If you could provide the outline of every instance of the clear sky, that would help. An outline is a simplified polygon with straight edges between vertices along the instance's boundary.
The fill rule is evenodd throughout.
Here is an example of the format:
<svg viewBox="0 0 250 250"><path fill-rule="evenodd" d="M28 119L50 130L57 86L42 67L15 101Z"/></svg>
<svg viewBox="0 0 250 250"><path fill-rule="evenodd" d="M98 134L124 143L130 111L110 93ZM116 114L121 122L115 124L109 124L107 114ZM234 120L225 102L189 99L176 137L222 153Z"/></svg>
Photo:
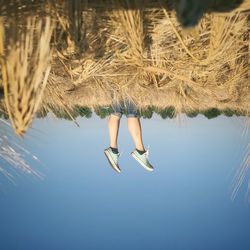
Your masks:
<svg viewBox="0 0 250 250"><path fill-rule="evenodd" d="M91 119L79 119L80 129L74 123L49 117L36 120L24 140L18 142L37 156L42 163L35 163L34 168L44 174L43 180L17 173L15 178L16 186L0 175L0 250L16 249L20 250L69 249L114 249L159 250L164 249L218 250L225 249L250 250L250 205L245 198L247 184L245 182L235 201L230 200L232 188L232 180L237 168L241 165L250 136L242 136L244 124L243 118L221 116L211 120L201 116L191 119L182 116L179 122L170 119L164 120L156 116L149 120L142 120L143 133L145 146L150 145L150 160L155 168L154 172L148 172L138 165L130 155L134 147L126 126L126 117L122 119L119 141L119 149L123 152L120 160L121 174L114 172L105 158L103 151L108 145L107 121L95 116Z"/></svg>

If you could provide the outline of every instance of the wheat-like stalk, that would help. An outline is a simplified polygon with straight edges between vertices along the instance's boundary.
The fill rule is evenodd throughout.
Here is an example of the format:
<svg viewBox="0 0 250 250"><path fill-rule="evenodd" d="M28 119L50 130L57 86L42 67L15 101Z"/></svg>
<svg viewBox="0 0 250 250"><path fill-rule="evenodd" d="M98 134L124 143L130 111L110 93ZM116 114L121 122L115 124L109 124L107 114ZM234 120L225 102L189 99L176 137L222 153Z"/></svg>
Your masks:
<svg viewBox="0 0 250 250"><path fill-rule="evenodd" d="M16 32L18 35L16 39L12 39L11 37L6 38L6 43L4 41L4 31L3 22L0 23L0 32L1 36L0 47L0 52L2 56L2 63L3 81L5 98L5 102L13 128L18 135L23 135L29 126L39 106L50 70L50 42L53 29L53 23L50 17L47 17L42 20L37 17L33 17L31 16L26 19L24 30L20 30L18 23L14 23L8 28L12 30L8 32ZM8 49L3 48L5 43Z"/></svg>
<svg viewBox="0 0 250 250"><path fill-rule="evenodd" d="M15 172L27 174L35 176L41 179L43 178L43 175L29 164L25 159L25 158L29 157L29 159L34 161L39 162L38 158L29 151L23 147L17 142L15 138L12 137L11 133L8 133L9 129L12 126L4 120L0 119L1 127L2 127L0 135L0 172L3 175L12 182L15 183ZM9 165L11 167L9 170ZM3 166L1 164L4 163ZM5 131L5 133L2 132Z"/></svg>
<svg viewBox="0 0 250 250"><path fill-rule="evenodd" d="M236 197L238 192L244 181L246 176L249 171L250 165L250 143L247 148L247 151L245 156L243 160L243 164L241 166L238 170L234 178L233 183L233 188L231 196L231 198L233 201ZM250 179L249 181L248 190L247 189L249 195L250 193Z"/></svg>
<svg viewBox="0 0 250 250"><path fill-rule="evenodd" d="M118 1L115 1L115 6L117 8L113 10L110 16L110 23L116 28L114 31L114 37L116 37L116 41L122 45L120 51L116 51L116 53L120 53L120 58L124 58L124 60L131 60L135 63L141 64L142 62L144 50L144 36L143 23L142 10L138 9L132 9L130 5L130 1L122 0Z"/></svg>

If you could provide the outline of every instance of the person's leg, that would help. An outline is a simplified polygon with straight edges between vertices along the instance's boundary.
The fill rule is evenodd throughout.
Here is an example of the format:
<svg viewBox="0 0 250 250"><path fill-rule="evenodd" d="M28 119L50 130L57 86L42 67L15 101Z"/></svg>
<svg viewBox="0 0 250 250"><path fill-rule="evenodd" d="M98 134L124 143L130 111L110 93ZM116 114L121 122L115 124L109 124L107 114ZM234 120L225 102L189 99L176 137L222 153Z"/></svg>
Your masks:
<svg viewBox="0 0 250 250"><path fill-rule="evenodd" d="M128 117L128 127L133 139L136 146L136 149L132 152L131 153L132 157L142 166L148 171L153 171L154 169L152 165L150 163L148 159L149 151L147 150L146 152L145 150L142 139L142 135L140 119L137 117Z"/></svg>
<svg viewBox="0 0 250 250"><path fill-rule="evenodd" d="M122 116L122 108L119 102L117 100L116 102L112 102L112 112L110 116L109 115L108 123L110 142L110 147L104 150L104 154L105 154L112 168L116 171L120 173L122 171L121 170L118 163L120 154L118 150L117 140L118 140L119 127L120 123L120 119Z"/></svg>
<svg viewBox="0 0 250 250"><path fill-rule="evenodd" d="M128 127L130 133L133 139L136 149L141 153L145 152L144 146L142 140L142 133L140 119L140 115L137 107L133 101L129 99L125 99L124 102L124 104L126 112Z"/></svg>
<svg viewBox="0 0 250 250"><path fill-rule="evenodd" d="M130 133L132 137L137 150L144 152L145 152L145 150L142 139L142 134L141 125L139 117L128 117L127 120L128 124L128 128Z"/></svg>
<svg viewBox="0 0 250 250"><path fill-rule="evenodd" d="M127 103L126 101L128 124L128 128L133 139L136 148L131 154L134 159L139 162L139 164L143 166L146 170L151 171L155 170L154 169L152 165L151 165L148 159L149 152L145 150L142 139L142 132L140 120L140 115L138 109L135 104L130 101L128 101Z"/></svg>
<svg viewBox="0 0 250 250"><path fill-rule="evenodd" d="M121 114L117 113L115 114L111 114L108 121L109 132L110 140L110 147L104 150L104 154L105 154L112 168L116 171L120 173L121 171L121 170L118 163L118 159L120 155L118 150L117 141L119 129L120 120Z"/></svg>
<svg viewBox="0 0 250 250"><path fill-rule="evenodd" d="M117 149L118 147L118 142L117 144L118 136L120 121L120 116L112 114L111 114L108 121L109 132L110 142L110 147L114 149Z"/></svg>

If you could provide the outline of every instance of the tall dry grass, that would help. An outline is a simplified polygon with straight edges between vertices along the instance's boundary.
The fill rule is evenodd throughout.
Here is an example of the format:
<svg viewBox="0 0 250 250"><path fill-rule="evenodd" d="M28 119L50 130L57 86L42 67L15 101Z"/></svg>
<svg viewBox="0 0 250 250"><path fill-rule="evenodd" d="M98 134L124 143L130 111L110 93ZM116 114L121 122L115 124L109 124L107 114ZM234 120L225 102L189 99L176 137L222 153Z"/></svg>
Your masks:
<svg viewBox="0 0 250 250"><path fill-rule="evenodd" d="M8 3L1 5L0 45L1 65L5 98L5 104L14 128L18 134L23 134L28 127L39 105L42 96L43 106L53 105L63 107L69 111L74 105L85 105L93 106L110 104L112 98L122 98L128 96L141 107L151 105L162 107L169 106L174 106L178 112L186 112L211 108L239 110L248 113L250 109L249 78L249 1L246 1L236 9L228 13L214 13L206 14L195 28L187 30L183 29L179 23L173 10L166 8L162 1L152 3L148 2L122 0L109 2L109 8L104 8L105 4L98 6L83 0L72 1L66 0L45 3L41 1L33 3L23 0L18 0L15 5ZM50 74L50 46L54 49L52 60L52 70ZM13 17L8 20L7 16ZM18 18L14 19L15 14Z"/></svg>
<svg viewBox="0 0 250 250"><path fill-rule="evenodd" d="M6 30L3 19L0 19L0 49L2 73L5 100L5 104L13 127L18 135L23 135L29 126L39 106L46 85L50 70L50 42L53 29L53 22L50 17L47 17L42 20L35 16L30 16L21 21L21 24L12 20L8 27L8 33L16 34L9 37L5 33Z"/></svg>
<svg viewBox="0 0 250 250"><path fill-rule="evenodd" d="M232 184L232 190L231 199L234 200L242 187L242 186L246 180L246 178L249 174L250 166L250 142L247 146L244 159L243 160L241 165L236 172ZM243 136L247 136L249 134L250 124L250 119L247 119L245 127L245 129L243 132ZM248 180L247 194L246 196L250 202L250 180Z"/></svg>
<svg viewBox="0 0 250 250"><path fill-rule="evenodd" d="M36 70L41 73L39 78L37 73L29 74L29 86L34 85L36 90L38 85L45 86L46 78L43 85L41 79L49 64L49 45L54 47L52 62L52 70L48 77L48 82L43 99L43 106L50 105L65 107L69 110L75 105L108 105L113 97L122 98L128 96L140 106L154 105L159 107L174 106L178 112L183 112L213 108L238 110L246 113L250 111L249 79L249 1L245 1L241 6L229 13L214 13L206 14L195 28L187 30L183 29L179 23L173 10L166 8L160 0L150 5L150 1L145 2L124 0L109 2L109 9L102 6L94 6L94 2L60 0L47 5L44 16L38 15L43 22L53 19L56 23L55 27L47 23L46 30L32 29L27 29L22 35L22 40L36 38L36 49L44 53L45 60L40 60L41 65ZM12 75L20 57L13 54L27 54L29 49L24 46L20 47L20 42L16 41L10 43L12 48L8 55L9 59L2 52L2 64L8 60L14 62L8 72L15 82L19 81L23 83L27 80L23 74L23 80L16 80ZM20 127L18 133L22 134L30 123L21 119L28 109L18 112L18 105L14 105L16 116L10 107L9 112L15 128ZM25 64L26 69L19 66L18 70L27 73L31 64L36 65L35 58ZM9 32L8 21L5 21L4 27L8 34L6 40L11 41L13 33ZM24 16L28 20L30 13L28 1L22 1L26 3ZM6 94L6 107L11 106L11 96ZM35 94L32 98L28 93L26 100L39 100ZM33 13L37 8L39 1L31 8ZM46 37L43 42L39 42L43 33ZM17 84L12 84L13 90L18 88ZM22 94L21 90L13 100L18 100L17 96ZM31 34L35 30L41 35ZM7 82L7 71L4 76ZM19 24L18 28L27 24ZM1 71L6 71L6 65ZM21 123L26 124L21 129ZM33 51L34 55L40 53Z"/></svg>
<svg viewBox="0 0 250 250"><path fill-rule="evenodd" d="M57 51L54 55L52 68L53 74L49 75L48 86L44 96L44 106L57 98L51 98L54 91L47 91L55 86L60 86L62 97L70 108L76 105L92 106L110 104L112 98L129 96L140 106L154 105L159 107L174 106L178 112L207 109L212 107L220 109L232 109L248 113L250 109L249 76L249 8L248 1L230 13L216 13L206 14L195 28L187 30L183 29L177 20L174 12L164 8L160 5L156 8L135 7L133 1L115 1L112 8L108 10L98 11L92 8L82 8L82 22L81 39L79 43L84 45L81 53L71 53L65 48L56 46ZM59 27L64 27L62 19L58 23ZM60 106L60 101L52 104Z"/></svg>
<svg viewBox="0 0 250 250"><path fill-rule="evenodd" d="M39 162L38 158L26 149L21 146L11 134L9 128L10 130L10 124L4 120L0 119L1 128L0 137L0 173L4 176L15 185L15 180L17 175L21 173L34 176L42 180L43 176L39 171L34 168L28 163L26 159L29 158L30 162L34 161Z"/></svg>

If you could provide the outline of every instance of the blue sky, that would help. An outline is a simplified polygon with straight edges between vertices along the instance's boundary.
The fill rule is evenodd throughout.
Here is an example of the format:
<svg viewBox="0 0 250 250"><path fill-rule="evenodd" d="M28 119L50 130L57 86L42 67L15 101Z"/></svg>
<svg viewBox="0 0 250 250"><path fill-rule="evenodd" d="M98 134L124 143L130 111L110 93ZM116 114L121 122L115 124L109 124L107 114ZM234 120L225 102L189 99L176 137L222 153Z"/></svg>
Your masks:
<svg viewBox="0 0 250 250"><path fill-rule="evenodd" d="M79 119L80 129L71 122L50 117L43 120L37 119L23 141L18 141L43 162L34 164L34 168L45 174L43 180L20 174L16 175L15 186L1 176L0 208L0 239L1 249L126 249L238 249L250 249L250 206L245 199L246 181L234 201L230 200L233 176L242 162L246 147L250 139L249 134L243 137L244 118L230 118L222 116L209 120L202 116L190 119L182 115L180 121L167 119L163 120L156 116L149 120L142 120L143 135L145 146L150 146L150 159L156 170L152 173L147 172L136 163L130 154L134 147L126 126L126 117L122 118L119 140L119 149L123 152L120 160L121 174L114 173L102 152L108 145L107 121L94 116L90 119Z"/></svg>

